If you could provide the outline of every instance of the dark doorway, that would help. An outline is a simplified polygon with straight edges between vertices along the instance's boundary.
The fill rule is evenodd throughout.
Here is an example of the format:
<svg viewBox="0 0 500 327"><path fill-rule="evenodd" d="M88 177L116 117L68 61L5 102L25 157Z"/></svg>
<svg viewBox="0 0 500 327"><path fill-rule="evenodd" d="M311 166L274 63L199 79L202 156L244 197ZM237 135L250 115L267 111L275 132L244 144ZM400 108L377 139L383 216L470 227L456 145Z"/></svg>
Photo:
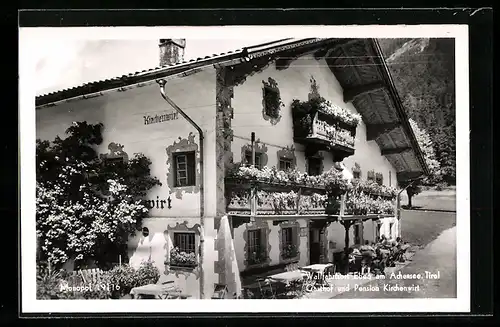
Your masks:
<svg viewBox="0 0 500 327"><path fill-rule="evenodd" d="M310 265L315 264L319 264L320 262L321 247L320 238L320 229L311 227L309 231L309 235L310 257Z"/></svg>

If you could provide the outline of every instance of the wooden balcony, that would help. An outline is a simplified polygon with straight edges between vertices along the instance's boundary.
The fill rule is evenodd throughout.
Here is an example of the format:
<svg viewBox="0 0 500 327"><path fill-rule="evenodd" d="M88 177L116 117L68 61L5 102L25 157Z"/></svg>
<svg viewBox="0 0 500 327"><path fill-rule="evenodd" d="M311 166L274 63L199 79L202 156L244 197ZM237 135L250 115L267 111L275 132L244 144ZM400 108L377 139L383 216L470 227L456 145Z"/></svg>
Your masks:
<svg viewBox="0 0 500 327"><path fill-rule="evenodd" d="M286 217L290 218L311 217L328 217L342 220L359 219L377 219L394 216L398 209L396 201L383 194L370 194L366 196L374 199L378 198L392 202L394 206L394 212L380 213L367 212L359 213L350 200L351 194L345 194L336 198L329 198L326 193L325 187L320 185L308 185L289 183L285 183L240 179L227 177L225 181L227 210L228 215L248 217L268 217L275 218Z"/></svg>
<svg viewBox="0 0 500 327"><path fill-rule="evenodd" d="M285 216L302 215L327 215L327 198L324 186L274 183L257 181L240 180L231 178L226 178L226 188L227 210L228 214L233 215Z"/></svg>
<svg viewBox="0 0 500 327"><path fill-rule="evenodd" d="M313 119L309 121L302 119L294 125L294 141L316 150L324 150L332 152L337 159L336 160L340 161L344 158L354 154L355 148L355 127L345 124L319 111L315 114Z"/></svg>

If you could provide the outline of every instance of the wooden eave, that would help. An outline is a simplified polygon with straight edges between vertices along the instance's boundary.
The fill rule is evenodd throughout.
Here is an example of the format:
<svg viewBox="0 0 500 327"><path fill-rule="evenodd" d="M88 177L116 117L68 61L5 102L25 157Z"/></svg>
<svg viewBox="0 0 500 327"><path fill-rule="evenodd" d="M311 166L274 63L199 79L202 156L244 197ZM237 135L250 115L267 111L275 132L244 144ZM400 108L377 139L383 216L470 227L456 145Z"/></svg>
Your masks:
<svg viewBox="0 0 500 327"><path fill-rule="evenodd" d="M397 172L398 181L403 181L407 178L429 173L423 154L419 146L386 64L379 46L375 39L350 39L331 47L325 59L328 65L344 90L344 98L347 103L351 101L361 115L367 129L367 140L373 140L377 142L381 152L395 168Z"/></svg>

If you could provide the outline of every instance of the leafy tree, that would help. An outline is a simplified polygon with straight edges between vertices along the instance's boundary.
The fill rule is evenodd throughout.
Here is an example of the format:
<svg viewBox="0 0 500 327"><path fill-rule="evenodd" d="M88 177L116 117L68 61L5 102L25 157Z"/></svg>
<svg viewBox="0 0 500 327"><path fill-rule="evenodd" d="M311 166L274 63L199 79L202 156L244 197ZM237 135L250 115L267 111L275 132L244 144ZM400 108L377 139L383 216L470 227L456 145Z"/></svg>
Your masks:
<svg viewBox="0 0 500 327"><path fill-rule="evenodd" d="M143 218L147 216L148 210L143 203L143 198L152 187L161 184L158 179L150 176L150 160L142 154L137 154L127 162L107 163L98 156L96 149L102 142L102 124L91 125L86 122L76 122L66 130L66 139L57 138L52 142L37 140L36 154L37 176L36 220L37 236L40 246L41 258L48 261L55 267L60 266L69 259L74 259L77 266L88 260L94 260L102 267L109 263L116 261L119 254L126 255L126 246L129 236L139 229Z"/></svg>
<svg viewBox="0 0 500 327"><path fill-rule="evenodd" d="M412 197L420 193L422 184L430 185L434 185L442 181L442 172L439 161L436 160L433 143L428 133L424 130L420 128L414 120L410 119L409 121L419 145L421 149L430 172L430 174L424 178L417 181L410 181L401 183L402 188L407 187L406 190L408 197L408 206L412 208Z"/></svg>

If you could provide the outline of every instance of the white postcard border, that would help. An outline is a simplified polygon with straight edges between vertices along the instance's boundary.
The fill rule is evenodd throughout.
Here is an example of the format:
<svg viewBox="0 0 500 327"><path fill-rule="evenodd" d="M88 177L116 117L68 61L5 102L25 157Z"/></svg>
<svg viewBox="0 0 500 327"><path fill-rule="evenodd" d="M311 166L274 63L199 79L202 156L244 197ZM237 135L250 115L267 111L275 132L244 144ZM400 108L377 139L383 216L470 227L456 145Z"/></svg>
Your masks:
<svg viewBox="0 0 500 327"><path fill-rule="evenodd" d="M467 25L381 25L359 26L256 26L192 27L108 27L48 28L20 28L19 61L20 104L21 198L21 242L22 296L21 313L104 313L108 312L129 313L187 313L202 312L206 313L227 312L319 312L331 313L352 312L470 312L470 257L469 146L469 132L468 29ZM168 306L164 301L146 300L36 300L36 284L35 173L35 141L36 137L35 118L35 53L29 50L32 42L49 38L74 39L156 39L168 36L173 37L204 39L232 39L238 38L261 39L263 34L272 39L314 37L366 38L437 37L455 38L456 54L456 107L457 223L457 299L368 299L288 300L284 301L266 300L225 300L222 306L219 301L201 300L168 301Z"/></svg>

